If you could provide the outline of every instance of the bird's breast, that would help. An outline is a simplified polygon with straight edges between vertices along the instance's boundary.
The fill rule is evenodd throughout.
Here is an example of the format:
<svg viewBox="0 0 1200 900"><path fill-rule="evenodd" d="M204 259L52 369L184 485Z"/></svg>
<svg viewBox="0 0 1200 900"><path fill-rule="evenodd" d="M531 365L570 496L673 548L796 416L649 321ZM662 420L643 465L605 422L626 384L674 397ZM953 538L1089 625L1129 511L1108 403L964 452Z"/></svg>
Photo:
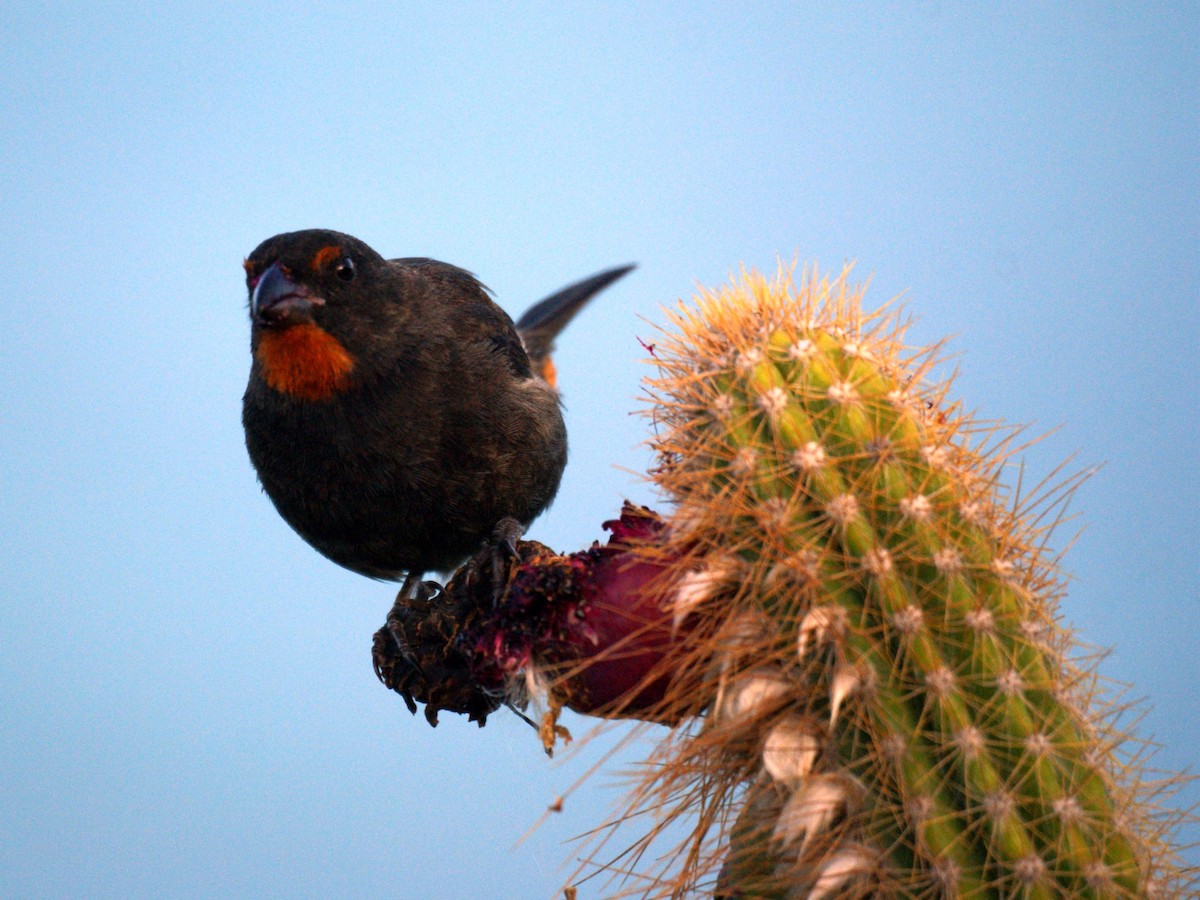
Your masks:
<svg viewBox="0 0 1200 900"><path fill-rule="evenodd" d="M333 335L313 323L302 323L276 330L265 330L259 337L255 353L264 380L275 391L301 400L316 401L326 400L346 390L350 385L355 362L349 352Z"/></svg>

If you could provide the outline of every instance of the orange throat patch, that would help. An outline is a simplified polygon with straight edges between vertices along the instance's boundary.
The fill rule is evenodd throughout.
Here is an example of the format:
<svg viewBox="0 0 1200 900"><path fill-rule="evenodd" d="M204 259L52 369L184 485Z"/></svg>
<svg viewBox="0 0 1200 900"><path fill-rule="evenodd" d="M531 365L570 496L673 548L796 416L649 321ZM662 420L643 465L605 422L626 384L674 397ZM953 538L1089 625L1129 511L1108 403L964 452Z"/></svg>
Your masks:
<svg viewBox="0 0 1200 900"><path fill-rule="evenodd" d="M354 366L354 360L338 340L315 324L303 323L276 330L265 330L260 336L255 355L262 369L264 378L269 386L278 392L304 400L325 400L346 389L350 383L350 374Z"/></svg>

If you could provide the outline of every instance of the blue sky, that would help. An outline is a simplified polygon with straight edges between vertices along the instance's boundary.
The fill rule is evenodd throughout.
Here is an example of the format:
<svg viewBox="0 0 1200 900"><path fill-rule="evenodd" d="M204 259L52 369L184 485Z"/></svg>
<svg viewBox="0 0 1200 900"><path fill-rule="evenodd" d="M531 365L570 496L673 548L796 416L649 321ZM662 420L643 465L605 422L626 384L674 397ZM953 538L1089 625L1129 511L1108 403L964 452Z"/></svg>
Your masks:
<svg viewBox="0 0 1200 900"><path fill-rule="evenodd" d="M1072 503L1083 532L1064 560L1074 580L1062 612L1088 642L1116 648L1102 669L1152 704L1141 729L1162 743L1162 766L1197 766L1196 635L1200 633L1200 480L1196 476L1200 341L1200 12L1195 5L1091 4L765 4L248 4L11 4L0 16L0 225L13 250L0 277L0 503L4 596L0 616L0 894L7 896L551 896L563 876L564 840L596 823L619 795L604 775L570 796L563 813L518 845L525 830L599 755L603 739L565 762L547 762L526 727L503 714L481 731L449 717L432 731L373 679L369 640L390 604L390 589L336 568L293 536L258 489L241 443L240 400L249 358L241 259L265 236L306 226L348 230L387 255L432 255L475 270L512 314L571 280L628 260L641 266L576 321L557 353L573 453L559 498L531 535L563 549L585 546L626 496L649 502L638 402L641 349L661 306L744 265L773 268L778 255L837 267L852 258L877 304L903 293L921 341L956 335L957 396L982 416L1059 429L1025 455L1029 475L1040 477L1073 452L1080 466L1105 462Z"/></svg>

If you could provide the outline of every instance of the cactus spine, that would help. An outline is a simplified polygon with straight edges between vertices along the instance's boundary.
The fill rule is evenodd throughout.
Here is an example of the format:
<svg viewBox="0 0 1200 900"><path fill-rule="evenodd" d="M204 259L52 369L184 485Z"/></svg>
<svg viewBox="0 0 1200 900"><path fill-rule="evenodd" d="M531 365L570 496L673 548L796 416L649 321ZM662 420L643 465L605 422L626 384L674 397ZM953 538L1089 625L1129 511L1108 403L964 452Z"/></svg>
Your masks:
<svg viewBox="0 0 1200 900"><path fill-rule="evenodd" d="M670 312L673 328L653 348L658 374L650 382L657 484L675 505L666 547L651 552L676 566L671 602L676 623L689 622L689 649L675 702L684 710L709 697L708 714L674 730L654 754L623 818L648 812L656 822L632 850L644 860L653 838L677 820L691 824L690 835L633 891L655 896L680 895L708 886L724 897L1130 897L1183 895L1196 882L1178 866L1170 839L1179 816L1155 805L1178 781L1150 784L1097 687L1094 672L1056 616L1062 581L1045 543L1071 484L1025 501L1007 494L1000 477L1016 433L975 421L948 398L948 383L928 380L939 349L904 346L905 324L896 312L865 313L845 271L833 280L782 272L771 283L755 273Z"/></svg>

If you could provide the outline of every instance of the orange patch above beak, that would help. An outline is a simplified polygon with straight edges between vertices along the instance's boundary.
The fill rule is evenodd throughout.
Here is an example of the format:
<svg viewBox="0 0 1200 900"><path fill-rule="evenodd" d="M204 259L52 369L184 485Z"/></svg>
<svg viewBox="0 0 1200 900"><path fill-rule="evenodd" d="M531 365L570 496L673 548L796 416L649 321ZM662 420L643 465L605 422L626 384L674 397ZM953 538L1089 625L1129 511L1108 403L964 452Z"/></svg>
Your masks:
<svg viewBox="0 0 1200 900"><path fill-rule="evenodd" d="M327 264L339 258L342 253L340 246L334 245L327 245L318 250L314 255L310 263L311 270L315 272Z"/></svg>
<svg viewBox="0 0 1200 900"><path fill-rule="evenodd" d="M304 400L326 400L349 387L354 360L342 344L325 330L312 323L302 323L276 330L264 330L260 335L255 355L261 366L264 378L269 386L278 392Z"/></svg>

